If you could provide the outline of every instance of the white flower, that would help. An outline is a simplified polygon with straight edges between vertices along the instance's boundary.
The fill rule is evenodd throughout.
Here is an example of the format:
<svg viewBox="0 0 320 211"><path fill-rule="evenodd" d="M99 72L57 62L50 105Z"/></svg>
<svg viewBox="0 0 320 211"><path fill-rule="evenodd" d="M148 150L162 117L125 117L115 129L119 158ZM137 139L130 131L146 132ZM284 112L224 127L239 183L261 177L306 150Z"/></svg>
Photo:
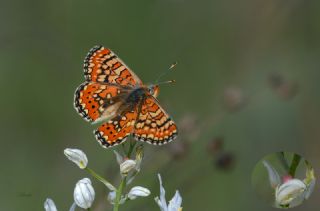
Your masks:
<svg viewBox="0 0 320 211"><path fill-rule="evenodd" d="M136 199L138 197L145 197L150 195L150 191L146 188L140 186L136 186L134 187L130 190L128 194L128 198L132 200Z"/></svg>
<svg viewBox="0 0 320 211"><path fill-rule="evenodd" d="M181 210L182 198L179 192L180 191L176 191L176 192L173 198L169 201L168 209L169 211L173 210L171 211Z"/></svg>
<svg viewBox="0 0 320 211"><path fill-rule="evenodd" d="M88 164L88 160L86 154L82 151L78 149L72 149L68 148L64 150L64 153L67 158L76 164L82 169L86 168L87 164Z"/></svg>
<svg viewBox="0 0 320 211"><path fill-rule="evenodd" d="M272 188L276 188L281 182L280 176L279 175L275 169L266 161L265 160L261 162L263 163L263 164L267 170L268 171L269 181Z"/></svg>
<svg viewBox="0 0 320 211"><path fill-rule="evenodd" d="M291 207L299 204L304 200L305 192L307 188L306 184L300 180L298 179L292 179L280 185L276 188L275 196L276 198L276 203L281 206L287 206L289 205ZM293 204L294 201L294 205Z"/></svg>
<svg viewBox="0 0 320 211"><path fill-rule="evenodd" d="M120 164L120 170L121 174L125 175L129 173L130 171L134 169L136 165L136 161L129 159L127 160L126 160Z"/></svg>
<svg viewBox="0 0 320 211"><path fill-rule="evenodd" d="M178 191L176 191L176 193L172 199L170 201L168 207L167 205L165 197L165 190L162 184L162 180L160 174L158 174L160 185L160 198L158 197L155 198L155 200L159 206L161 211L181 211L182 209L181 205L182 203L182 198Z"/></svg>
<svg viewBox="0 0 320 211"><path fill-rule="evenodd" d="M85 178L83 179L78 181L75 187L74 192L74 200L77 205L78 206L85 209L90 208L94 200L95 196L95 192L91 184L91 182L89 178Z"/></svg>
<svg viewBox="0 0 320 211"><path fill-rule="evenodd" d="M53 200L49 198L48 197L44 203L44 205L45 211L57 211L57 209Z"/></svg>

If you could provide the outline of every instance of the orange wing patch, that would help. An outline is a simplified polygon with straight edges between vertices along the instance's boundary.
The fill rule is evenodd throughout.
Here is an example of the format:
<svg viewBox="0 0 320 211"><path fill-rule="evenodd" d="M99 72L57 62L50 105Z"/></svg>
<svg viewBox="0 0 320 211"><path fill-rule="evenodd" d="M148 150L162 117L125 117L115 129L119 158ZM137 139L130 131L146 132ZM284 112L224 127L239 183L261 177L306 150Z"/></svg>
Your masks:
<svg viewBox="0 0 320 211"><path fill-rule="evenodd" d="M102 46L96 46L90 50L84 61L84 70L85 80L90 81L104 83L113 83L125 86L129 86L133 87L137 85L142 85L141 81L113 52L109 49L105 48Z"/></svg>
<svg viewBox="0 0 320 211"><path fill-rule="evenodd" d="M131 134L134 129L134 125L137 117L137 111L129 111L120 116L117 116L111 120L101 125L98 129L94 131L95 136L98 141L103 147L107 148L120 144L125 141L127 137Z"/></svg>
<svg viewBox="0 0 320 211"><path fill-rule="evenodd" d="M105 119L112 118L116 113L121 104L118 99L127 93L117 86L113 85L109 85L92 82L85 82L80 85L77 89L75 93L74 105L79 114L86 120L90 122L94 122L101 119Z"/></svg>
<svg viewBox="0 0 320 211"><path fill-rule="evenodd" d="M135 130L133 134L136 139L140 141L148 142L148 143L156 145L160 145L165 144L173 140L177 137L177 128L175 123L165 111L161 108L156 99L152 97L148 97L142 104L141 110L137 121L135 125Z"/></svg>

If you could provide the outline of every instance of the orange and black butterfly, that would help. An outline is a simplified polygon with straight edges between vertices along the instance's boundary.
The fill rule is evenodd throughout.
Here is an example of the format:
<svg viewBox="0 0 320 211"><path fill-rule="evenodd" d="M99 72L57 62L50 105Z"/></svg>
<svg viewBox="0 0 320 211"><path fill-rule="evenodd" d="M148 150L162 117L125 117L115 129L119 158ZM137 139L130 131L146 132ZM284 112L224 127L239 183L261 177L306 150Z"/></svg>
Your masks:
<svg viewBox="0 0 320 211"><path fill-rule="evenodd" d="M84 61L84 71L85 81L76 89L74 101L74 105L78 113L86 120L93 123L103 123L94 132L96 138L101 145L107 148L123 143L131 133L135 139L141 141L157 145L165 144L173 140L177 137L177 127L175 123L159 104L157 97L159 90L159 85L153 85L145 86L142 82L111 50L100 46L96 46L90 50Z"/></svg>

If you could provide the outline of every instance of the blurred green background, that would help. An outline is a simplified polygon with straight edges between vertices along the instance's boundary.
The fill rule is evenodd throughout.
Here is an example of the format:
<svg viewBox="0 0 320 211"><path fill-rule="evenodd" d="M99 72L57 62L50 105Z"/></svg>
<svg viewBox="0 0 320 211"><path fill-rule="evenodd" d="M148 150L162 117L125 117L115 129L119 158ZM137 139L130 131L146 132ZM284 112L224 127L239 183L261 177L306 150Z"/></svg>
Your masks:
<svg viewBox="0 0 320 211"><path fill-rule="evenodd" d="M320 23L320 1L286 0L248 0L244 1L228 0L221 1L169 0L114 1L106 0L28 0L1 1L0 14L0 49L1 139L0 210L43 210L43 203L48 196L56 202L59 210L67 210L73 201L73 189L76 182L87 175L64 157L63 150L68 147L80 148L86 152L91 167L117 184L118 170L112 151L101 148L91 132L95 127L82 120L73 107L73 95L77 86L84 81L82 67L84 58L90 48L97 44L111 48L129 65L144 82L151 82L175 60L179 63L175 70L165 78L178 80L174 86L162 85L159 100L176 121L180 129L180 139L164 147L158 147L145 144L146 154L141 173L133 184L148 187L152 192L151 196L126 203L120 210L160 210L152 199L160 193L156 173L162 173L168 201L178 188L182 194L184 210L222 211L245 210L271 210L271 206L258 199L251 186L251 173L255 163L267 154L281 150L297 152L310 161L319 176L320 102L319 85L320 73ZM96 192L95 210L111 210L106 201L107 192L100 183L93 181ZM311 198L296 210L317 210L320 204L318 184ZM223 142L223 149L215 148L216 138Z"/></svg>

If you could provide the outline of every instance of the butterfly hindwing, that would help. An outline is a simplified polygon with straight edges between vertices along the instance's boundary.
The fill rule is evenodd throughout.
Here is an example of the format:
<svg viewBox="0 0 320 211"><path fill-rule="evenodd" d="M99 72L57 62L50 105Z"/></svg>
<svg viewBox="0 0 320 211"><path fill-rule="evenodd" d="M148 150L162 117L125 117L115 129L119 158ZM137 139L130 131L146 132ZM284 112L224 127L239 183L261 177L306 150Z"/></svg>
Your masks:
<svg viewBox="0 0 320 211"><path fill-rule="evenodd" d="M109 49L102 46L94 46L89 52L84 61L84 69L85 79L88 81L116 84L125 86L129 86L133 87L137 85L141 85L142 83L140 79L126 66L122 60Z"/></svg>
<svg viewBox="0 0 320 211"><path fill-rule="evenodd" d="M108 119L113 117L116 113L118 109L121 105L119 99L126 95L126 91L117 86L109 84L102 84L94 82L85 82L80 85L77 89L75 93L74 105L79 114L86 120L90 122L94 122L103 119Z"/></svg>
<svg viewBox="0 0 320 211"><path fill-rule="evenodd" d="M103 147L107 148L120 144L125 141L128 136L132 133L134 129L134 125L137 118L137 108L136 110L124 112L122 115L119 115L115 117L107 122L103 123L98 129L94 131L95 136L98 141Z"/></svg>
<svg viewBox="0 0 320 211"><path fill-rule="evenodd" d="M156 99L150 96L144 100L142 104L138 119L135 125L135 129L133 135L137 140L147 142L156 145L160 145L165 144L175 139L177 135L177 128L175 123L170 117L158 103Z"/></svg>

